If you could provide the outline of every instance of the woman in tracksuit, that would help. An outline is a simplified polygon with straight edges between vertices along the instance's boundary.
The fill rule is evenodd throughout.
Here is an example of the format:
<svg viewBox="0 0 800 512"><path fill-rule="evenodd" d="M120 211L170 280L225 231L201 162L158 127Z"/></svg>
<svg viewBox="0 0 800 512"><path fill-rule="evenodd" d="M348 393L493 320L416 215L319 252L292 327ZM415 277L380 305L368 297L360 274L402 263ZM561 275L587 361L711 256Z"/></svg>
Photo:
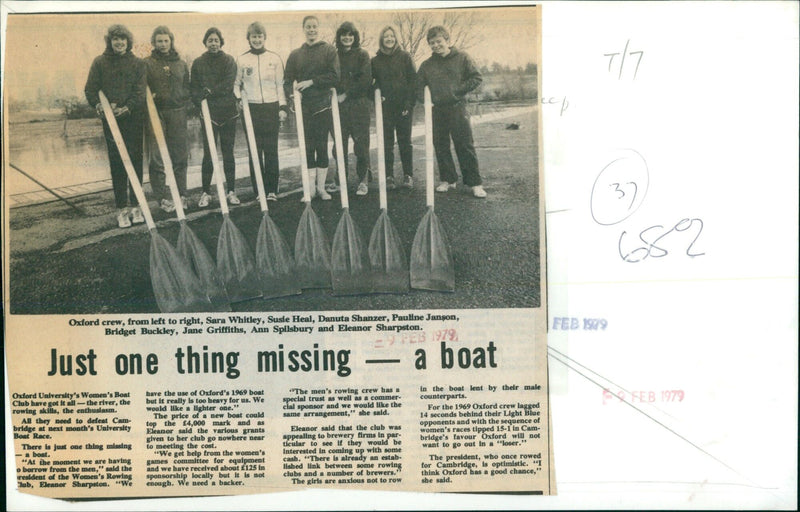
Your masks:
<svg viewBox="0 0 800 512"><path fill-rule="evenodd" d="M215 27L210 27L205 34L202 42L208 50L193 62L191 74L191 97L196 106L200 106L203 99L207 99L213 130L213 141L219 136L222 153L225 181L227 188L227 202L236 206L240 201L235 192L235 163L233 150L235 140L236 120L238 114L236 98L233 92L237 69L235 59L221 50L224 40L220 31ZM197 207L207 207L211 199L211 181L213 170L208 142L203 122L203 140L204 154L201 168L203 191Z"/></svg>
<svg viewBox="0 0 800 512"><path fill-rule="evenodd" d="M183 208L188 209L187 197L187 175L188 153L187 122L187 105L190 96L189 91L190 77L188 67L174 48L174 35L167 26L158 26L151 35L152 53L145 60L147 71L147 80L159 115ZM150 127L147 122L150 145L151 144L149 173L151 186L162 209L168 212L174 211L175 207L172 201L167 187L163 161Z"/></svg>
<svg viewBox="0 0 800 512"><path fill-rule="evenodd" d="M105 120L98 92L103 91L109 102L137 176L141 184L143 174L142 163L142 136L144 113L146 82L145 64L131 52L133 41L132 33L124 26L117 24L110 26L105 37L106 48L103 54L95 58L91 66L85 87L85 97L90 105L94 105L98 114L103 120L103 130L107 147L119 228L129 227L132 223L144 223L144 218L129 182L121 156L109 127ZM129 204L137 204L129 210Z"/></svg>
<svg viewBox="0 0 800 512"><path fill-rule="evenodd" d="M318 194L321 199L330 201L331 197L325 189L325 182L329 163L328 150L328 138L332 125L330 88L337 85L340 75L339 63L336 48L319 39L319 20L314 16L306 16L302 24L306 42L299 48L292 51L287 61L284 78L284 89L287 97L293 97L294 87L302 93L302 113L305 132L306 154L309 177L312 184L316 182L316 194L312 191L311 196Z"/></svg>
<svg viewBox="0 0 800 512"><path fill-rule="evenodd" d="M237 73L234 88L234 95L240 100L242 91L246 95L251 115L260 169L268 200L275 201L277 197L279 176L278 139L280 122L286 118L286 101L283 87L284 75L283 62L277 54L265 49L266 32L265 28L259 21L249 24L247 31L247 38L251 49L237 58ZM250 163L251 183L256 194L258 193L252 159Z"/></svg>
<svg viewBox="0 0 800 512"><path fill-rule="evenodd" d="M352 22L343 22L337 31L335 43L337 48L340 67L341 78L336 87L339 104L343 151L343 162L347 163L349 140L352 136L357 163L356 167L359 183L356 194L362 196L368 194L368 186L370 165L369 156L370 98L372 75L369 54L360 45L360 34Z"/></svg>
<svg viewBox="0 0 800 512"><path fill-rule="evenodd" d="M388 26L381 30L379 37L379 49L371 62L375 88L380 89L383 100L382 106L384 134L385 160L387 175L387 187L391 189L394 185L393 170L395 132L404 176L403 185L407 188L413 188L413 166L411 141L412 119L415 100L415 89L416 73L413 60L410 55L399 47L395 31L392 27Z"/></svg>

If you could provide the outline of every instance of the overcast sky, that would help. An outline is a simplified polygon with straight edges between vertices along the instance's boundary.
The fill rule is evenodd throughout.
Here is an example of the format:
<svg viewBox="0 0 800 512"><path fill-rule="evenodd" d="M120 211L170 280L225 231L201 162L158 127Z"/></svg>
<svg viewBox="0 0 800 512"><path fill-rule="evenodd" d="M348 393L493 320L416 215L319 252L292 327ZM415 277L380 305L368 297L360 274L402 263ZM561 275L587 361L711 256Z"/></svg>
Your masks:
<svg viewBox="0 0 800 512"><path fill-rule="evenodd" d="M150 34L156 25L168 25L174 33L176 49L184 56L195 58L204 52L202 38L208 26L216 26L222 31L225 42L223 50L235 57L247 50L246 27L252 21L261 21L267 29L267 48L276 52L285 60L291 50L301 45L304 39L301 27L303 12L248 12L250 13L111 14L9 15L8 22L4 84L8 100L35 100L39 88L50 94L83 96L83 88L91 61L104 50L103 37L109 24L123 23L133 32L135 43L135 53L142 56L150 53ZM536 61L536 10L532 8L480 8L463 11L477 14L480 21L476 29L484 42L467 50L480 65L495 62L515 68ZM372 56L377 49L377 35L382 27L391 23L391 11L346 11L342 12L318 12L325 39L331 42L336 26L344 20L353 21L368 39L367 49ZM440 22L443 10L432 11L436 21ZM423 42L422 52L427 57L431 52Z"/></svg>

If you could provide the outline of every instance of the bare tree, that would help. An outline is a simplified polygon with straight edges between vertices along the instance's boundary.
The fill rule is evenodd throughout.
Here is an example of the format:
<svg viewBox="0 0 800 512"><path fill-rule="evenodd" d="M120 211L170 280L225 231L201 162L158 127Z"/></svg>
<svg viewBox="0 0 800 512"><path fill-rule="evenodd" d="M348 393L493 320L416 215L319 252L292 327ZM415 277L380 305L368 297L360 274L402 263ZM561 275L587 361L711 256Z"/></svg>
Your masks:
<svg viewBox="0 0 800 512"><path fill-rule="evenodd" d="M410 54L413 60L417 63L422 60L422 56L419 51L422 42L425 41L427 31L432 25L432 15L428 13L414 12L397 12L392 17L392 23L397 27L397 33L398 43L404 50Z"/></svg>
<svg viewBox="0 0 800 512"><path fill-rule="evenodd" d="M323 39L336 47L335 35L339 27L346 21L351 21L356 27L360 35L360 47L366 49L372 44L372 37L369 35L366 27L356 22L349 16L343 13L337 13L326 19L327 19L326 27L322 32Z"/></svg>
<svg viewBox="0 0 800 512"><path fill-rule="evenodd" d="M479 29L479 19L477 13L455 12L447 12L443 18L442 25L447 29L450 34L450 44L453 46L463 50L467 50L478 45L483 42L484 38Z"/></svg>
<svg viewBox="0 0 800 512"><path fill-rule="evenodd" d="M479 30L479 19L477 13L455 12L447 12L442 16L429 12L400 12L392 15L392 22L398 29L398 42L402 48L410 54L417 64L427 56L422 43L426 41L428 29L439 24L445 27L450 34L450 44L462 50L466 50L480 44L483 40L483 36Z"/></svg>

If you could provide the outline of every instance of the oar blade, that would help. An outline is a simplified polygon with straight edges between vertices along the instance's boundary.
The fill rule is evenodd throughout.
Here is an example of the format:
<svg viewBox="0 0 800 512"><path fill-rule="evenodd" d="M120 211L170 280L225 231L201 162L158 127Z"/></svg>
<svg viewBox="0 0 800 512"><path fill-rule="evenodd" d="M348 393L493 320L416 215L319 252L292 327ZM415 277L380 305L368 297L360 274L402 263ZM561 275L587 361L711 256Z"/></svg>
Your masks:
<svg viewBox="0 0 800 512"><path fill-rule="evenodd" d="M204 312L213 311L213 306L204 291L201 282L192 271L188 262L162 237L155 230L151 230L150 265L151 280L156 301L160 311L164 313L197 312Z"/></svg>
<svg viewBox="0 0 800 512"><path fill-rule="evenodd" d="M185 221L181 221L181 228L178 236L177 251L189 264L191 268L200 281L203 289L213 307L213 311L231 311L230 303L223 283L211 256L205 246L196 235L188 226Z"/></svg>
<svg viewBox="0 0 800 512"><path fill-rule="evenodd" d="M366 246L360 233L353 222L348 209L344 209L338 224L334 237L331 256L331 274L333 291L334 295L354 295L372 292L372 285L370 280Z"/></svg>
<svg viewBox="0 0 800 512"><path fill-rule="evenodd" d="M320 222L309 203L307 203L299 223L295 241L295 259L297 275L301 289L331 288L330 247Z"/></svg>
<svg viewBox="0 0 800 512"><path fill-rule="evenodd" d="M224 284L231 303L253 299L261 296L260 282L257 275L253 255L242 234L227 215L223 215L223 220L217 244L217 267L218 273Z"/></svg>
<svg viewBox="0 0 800 512"><path fill-rule="evenodd" d="M413 243L410 260L410 275L411 287L415 289L449 292L455 292L455 276L453 262L446 235L433 208L429 208L418 226Z"/></svg>
<svg viewBox="0 0 800 512"><path fill-rule="evenodd" d="M262 298L273 298L300 294L301 290L295 271L295 263L290 251L288 244L275 223L265 211L257 234L256 247L256 269L261 281Z"/></svg>
<svg viewBox="0 0 800 512"><path fill-rule="evenodd" d="M399 234L391 222L386 210L383 210L377 220L371 233L368 251L372 276L373 293L406 293L409 289L409 269L406 257Z"/></svg>

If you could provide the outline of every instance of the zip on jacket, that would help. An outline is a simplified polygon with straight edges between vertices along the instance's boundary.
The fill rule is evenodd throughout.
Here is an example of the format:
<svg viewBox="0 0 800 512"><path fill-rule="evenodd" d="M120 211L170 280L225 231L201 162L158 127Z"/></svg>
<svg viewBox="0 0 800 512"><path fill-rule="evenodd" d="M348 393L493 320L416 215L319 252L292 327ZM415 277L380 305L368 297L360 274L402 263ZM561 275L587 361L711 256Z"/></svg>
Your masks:
<svg viewBox="0 0 800 512"><path fill-rule="evenodd" d="M241 93L243 89L250 103L271 103L278 102L281 107L287 103L284 91L284 69L283 62L277 54L268 50L258 54L250 50L239 56L237 60L237 73L234 88L234 95L241 100Z"/></svg>

